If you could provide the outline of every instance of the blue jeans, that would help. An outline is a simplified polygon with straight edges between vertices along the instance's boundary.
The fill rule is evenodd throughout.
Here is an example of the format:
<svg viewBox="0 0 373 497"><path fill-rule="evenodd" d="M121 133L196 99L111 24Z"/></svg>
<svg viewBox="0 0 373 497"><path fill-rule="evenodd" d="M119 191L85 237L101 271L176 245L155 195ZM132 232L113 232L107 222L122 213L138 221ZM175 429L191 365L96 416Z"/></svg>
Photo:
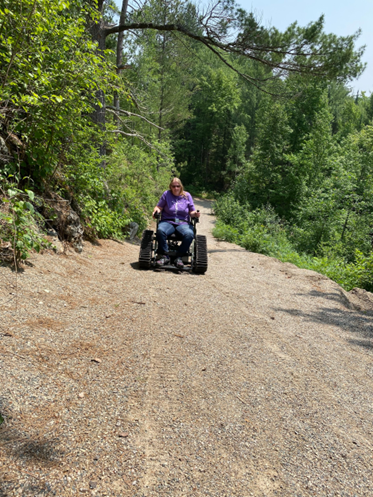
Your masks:
<svg viewBox="0 0 373 497"><path fill-rule="evenodd" d="M194 237L194 232L192 224L184 224L176 226L166 221L163 221L159 223L157 232L156 236L158 243L158 254L167 254L169 250L167 242L167 237L176 232L182 236L182 242L177 251L177 255L181 256L185 255L188 251Z"/></svg>

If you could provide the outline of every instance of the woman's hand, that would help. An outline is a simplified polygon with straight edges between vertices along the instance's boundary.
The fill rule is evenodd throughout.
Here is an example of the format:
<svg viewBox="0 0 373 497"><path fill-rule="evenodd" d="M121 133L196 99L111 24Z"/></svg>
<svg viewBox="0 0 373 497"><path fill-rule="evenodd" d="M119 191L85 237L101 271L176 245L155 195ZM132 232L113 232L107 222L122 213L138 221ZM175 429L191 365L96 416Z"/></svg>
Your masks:
<svg viewBox="0 0 373 497"><path fill-rule="evenodd" d="M153 211L152 216L154 219L155 217L155 213L160 213L162 210L163 209L158 206L156 206Z"/></svg>
<svg viewBox="0 0 373 497"><path fill-rule="evenodd" d="M199 218L200 216L200 212L196 211L192 211L191 213L190 211L190 217L193 218Z"/></svg>

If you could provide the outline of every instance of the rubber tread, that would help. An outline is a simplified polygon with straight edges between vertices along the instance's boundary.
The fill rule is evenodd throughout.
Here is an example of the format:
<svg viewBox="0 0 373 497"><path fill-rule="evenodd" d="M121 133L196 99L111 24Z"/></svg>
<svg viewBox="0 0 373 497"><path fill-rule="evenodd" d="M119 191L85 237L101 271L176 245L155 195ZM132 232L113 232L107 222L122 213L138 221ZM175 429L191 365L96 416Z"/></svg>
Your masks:
<svg viewBox="0 0 373 497"><path fill-rule="evenodd" d="M152 246L153 236L154 232L150 230L145 230L142 235L140 251L139 258L139 267L146 269L150 268L151 264L152 250Z"/></svg>
<svg viewBox="0 0 373 497"><path fill-rule="evenodd" d="M203 274L207 271L208 265L207 243L206 236L202 235L196 235L195 242L194 252L195 252L194 256L194 260L193 271L198 274Z"/></svg>

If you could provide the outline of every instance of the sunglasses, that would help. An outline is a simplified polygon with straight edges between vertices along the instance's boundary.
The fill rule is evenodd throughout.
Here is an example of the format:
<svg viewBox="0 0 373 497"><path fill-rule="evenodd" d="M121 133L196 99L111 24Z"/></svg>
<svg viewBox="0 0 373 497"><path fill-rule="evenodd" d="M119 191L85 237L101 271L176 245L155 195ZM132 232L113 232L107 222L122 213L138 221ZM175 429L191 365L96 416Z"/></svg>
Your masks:
<svg viewBox="0 0 373 497"><path fill-rule="evenodd" d="M172 188L179 188L182 186L180 185L171 185Z"/></svg>

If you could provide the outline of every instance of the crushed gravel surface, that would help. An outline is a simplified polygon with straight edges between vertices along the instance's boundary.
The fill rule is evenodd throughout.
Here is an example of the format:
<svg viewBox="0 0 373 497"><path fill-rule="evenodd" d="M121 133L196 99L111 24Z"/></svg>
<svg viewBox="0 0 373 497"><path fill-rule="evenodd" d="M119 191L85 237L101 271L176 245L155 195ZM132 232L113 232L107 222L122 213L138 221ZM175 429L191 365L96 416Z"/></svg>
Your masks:
<svg viewBox="0 0 373 497"><path fill-rule="evenodd" d="M85 244L83 253L34 255L18 275L8 267L0 267L0 412L5 421L0 428L0 497L21 496L114 496L123 497L372 496L373 489L373 295L358 289L348 293L324 276L215 240L210 233L214 221L208 200L195 202L203 214L197 232L208 236L209 267L205 276L137 269L139 246L107 240L95 245Z"/></svg>

